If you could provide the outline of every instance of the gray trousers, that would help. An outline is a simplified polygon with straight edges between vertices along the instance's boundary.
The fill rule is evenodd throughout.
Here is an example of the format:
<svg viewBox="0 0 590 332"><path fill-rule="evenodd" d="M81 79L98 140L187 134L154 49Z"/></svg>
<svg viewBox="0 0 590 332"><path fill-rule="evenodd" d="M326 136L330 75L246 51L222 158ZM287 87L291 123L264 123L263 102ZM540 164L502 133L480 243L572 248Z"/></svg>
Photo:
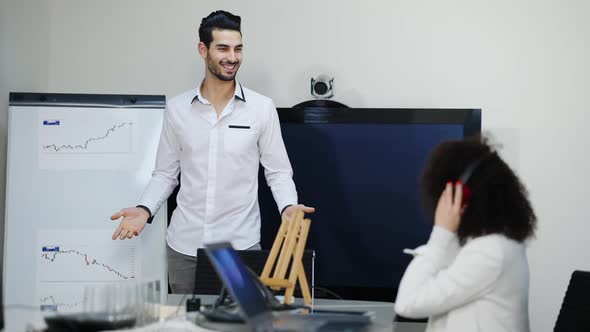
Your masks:
<svg viewBox="0 0 590 332"><path fill-rule="evenodd" d="M168 277L172 293L177 294L192 294L194 290L197 256L190 256L179 253L168 246L167 247L167 255ZM245 250L262 250L259 243Z"/></svg>

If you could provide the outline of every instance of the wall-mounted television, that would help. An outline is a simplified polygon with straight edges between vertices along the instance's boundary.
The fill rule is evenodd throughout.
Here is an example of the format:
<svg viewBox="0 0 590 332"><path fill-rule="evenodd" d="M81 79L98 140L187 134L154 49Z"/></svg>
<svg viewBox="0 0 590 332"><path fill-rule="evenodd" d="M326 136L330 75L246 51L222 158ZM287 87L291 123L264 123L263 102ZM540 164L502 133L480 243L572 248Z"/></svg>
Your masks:
<svg viewBox="0 0 590 332"><path fill-rule="evenodd" d="M312 221L307 247L316 251L315 275L316 295L335 294L343 298L391 301L395 300L398 284L411 257L401 252L405 248L414 248L427 242L433 223L432 217L424 212L420 199L419 178L426 160L433 147L443 141L481 134L481 111L477 109L382 109L295 107L278 109L283 137L293 169L300 202L316 208L316 212L308 216ZM262 248L271 248L280 223L279 213L260 168L259 199L262 221Z"/></svg>

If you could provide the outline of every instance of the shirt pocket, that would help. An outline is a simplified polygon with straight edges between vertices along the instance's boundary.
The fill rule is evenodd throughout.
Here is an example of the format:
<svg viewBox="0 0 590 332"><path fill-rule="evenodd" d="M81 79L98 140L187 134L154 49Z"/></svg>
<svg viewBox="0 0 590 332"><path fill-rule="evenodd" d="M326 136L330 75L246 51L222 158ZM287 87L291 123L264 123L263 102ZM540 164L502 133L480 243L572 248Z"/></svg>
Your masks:
<svg viewBox="0 0 590 332"><path fill-rule="evenodd" d="M224 139L224 151L228 153L236 154L240 154L251 153L252 151L256 151L257 137L256 130L252 125L246 124L230 124L225 128Z"/></svg>

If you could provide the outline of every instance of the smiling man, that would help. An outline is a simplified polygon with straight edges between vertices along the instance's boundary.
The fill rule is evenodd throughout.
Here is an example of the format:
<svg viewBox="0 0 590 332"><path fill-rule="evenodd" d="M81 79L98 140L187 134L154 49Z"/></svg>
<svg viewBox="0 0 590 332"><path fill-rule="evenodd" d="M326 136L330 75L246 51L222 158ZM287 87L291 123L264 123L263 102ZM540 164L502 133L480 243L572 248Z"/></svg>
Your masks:
<svg viewBox="0 0 590 332"><path fill-rule="evenodd" d="M210 242L230 241L236 249L260 249L260 215L257 197L259 164L263 165L266 179L282 215L290 218L298 209L311 214L315 209L297 203L297 193L292 178L292 170L282 138L276 109L271 99L246 88L234 79L242 62L241 18L225 11L216 11L203 19L199 31L198 51L206 66L205 77L198 87L169 100L165 113L155 169L137 207L125 208L111 216L112 221L123 218L113 235L113 240L131 238L140 234L148 220L155 214L177 185L180 173L181 183L176 206L167 232L169 281L173 293L193 293L197 249Z"/></svg>

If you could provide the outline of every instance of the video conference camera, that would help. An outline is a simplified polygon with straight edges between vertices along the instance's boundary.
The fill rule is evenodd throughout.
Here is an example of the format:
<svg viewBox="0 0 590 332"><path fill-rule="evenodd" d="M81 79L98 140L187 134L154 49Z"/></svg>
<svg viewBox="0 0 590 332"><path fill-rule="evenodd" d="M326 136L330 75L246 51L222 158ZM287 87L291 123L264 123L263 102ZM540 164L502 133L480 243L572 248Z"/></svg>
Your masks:
<svg viewBox="0 0 590 332"><path fill-rule="evenodd" d="M327 99L334 96L333 89L333 84L334 78L326 75L320 75L314 78L311 78L311 93L313 97L319 98L323 98Z"/></svg>

